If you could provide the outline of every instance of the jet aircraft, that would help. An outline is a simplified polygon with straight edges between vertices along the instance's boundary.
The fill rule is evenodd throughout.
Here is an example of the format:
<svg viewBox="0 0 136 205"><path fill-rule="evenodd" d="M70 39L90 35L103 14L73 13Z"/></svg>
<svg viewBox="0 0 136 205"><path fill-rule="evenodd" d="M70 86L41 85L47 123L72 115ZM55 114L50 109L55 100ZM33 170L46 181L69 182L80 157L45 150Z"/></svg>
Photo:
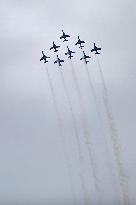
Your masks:
<svg viewBox="0 0 136 205"><path fill-rule="evenodd" d="M54 52L58 52L58 50L57 49L61 46L57 46L54 42L53 40L53 45L50 49L50 50L54 49Z"/></svg>
<svg viewBox="0 0 136 205"><path fill-rule="evenodd" d="M43 56L40 60L40 61L44 60L44 64L45 63L49 62L47 60L47 58L51 58L46 56L45 55L43 51L42 52Z"/></svg>
<svg viewBox="0 0 136 205"><path fill-rule="evenodd" d="M79 45L79 48L83 49L81 48L85 47L81 45L86 42L81 40L80 39L78 35L78 40L76 44L74 45Z"/></svg>
<svg viewBox="0 0 136 205"><path fill-rule="evenodd" d="M59 66L63 66L60 64L65 61L63 60L61 60L58 56L57 54L57 59L54 63L54 64L58 63Z"/></svg>
<svg viewBox="0 0 136 205"><path fill-rule="evenodd" d="M94 42L94 47L91 51L91 52L95 52L95 54L101 54L97 51L101 50L101 48L98 48L95 44Z"/></svg>
<svg viewBox="0 0 136 205"><path fill-rule="evenodd" d="M66 33L62 30L63 33L61 37L60 38L60 39L64 39L63 42L68 41L67 38L70 37L69 35L65 34Z"/></svg>
<svg viewBox="0 0 136 205"><path fill-rule="evenodd" d="M90 61L87 61L88 58L92 58L91 57L86 55L84 51L83 52L83 57L79 60L84 60L86 64Z"/></svg>
<svg viewBox="0 0 136 205"><path fill-rule="evenodd" d="M67 57L71 59L73 57L72 54L76 52L71 51L67 45L68 52L64 54L69 56Z"/></svg>

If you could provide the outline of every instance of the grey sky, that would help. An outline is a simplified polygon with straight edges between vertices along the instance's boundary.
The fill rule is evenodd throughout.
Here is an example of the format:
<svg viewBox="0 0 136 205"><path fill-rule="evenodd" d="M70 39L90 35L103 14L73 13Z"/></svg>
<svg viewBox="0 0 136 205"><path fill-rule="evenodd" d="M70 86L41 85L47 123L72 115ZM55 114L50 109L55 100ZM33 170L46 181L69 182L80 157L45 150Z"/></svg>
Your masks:
<svg viewBox="0 0 136 205"><path fill-rule="evenodd" d="M136 5L135 0L109 0L87 0L83 1L79 0L71 0L67 1L39 0L20 1L14 0L0 0L0 60L1 64L0 73L0 170L0 204L47 204L51 205L60 204L73 204L72 199L72 195L60 137L57 124L56 116L46 72L46 66L39 61L43 49L51 58L48 67L51 76L53 80L57 101L63 122L63 131L66 136L67 151L71 165L71 170L77 203L83 205L83 197L79 175L79 166L76 141L74 135L73 126L58 68L58 67L52 64L56 57L49 49L53 40L61 46L59 55L67 61L62 68L65 76L81 139L82 139L82 128L80 122L80 108L74 82L72 77L70 64L64 55L67 46L61 42L59 38L62 29L72 36L68 44L76 53L73 63L77 76L83 98L86 119L86 123L91 128L94 152L101 189L102 200L102 204L120 204L120 191L118 182L113 177L108 168L108 158L105 149L104 137L102 136L93 98L89 94L89 86L83 63L78 60L81 58L81 53L74 45L79 34L86 43L85 52L89 54L94 41L102 47L102 53L100 59L109 93L111 103L115 119L119 132L122 151L122 155L129 184L129 193L131 205L136 204L136 153L135 149L136 141L135 137L136 131L136 114L135 110L136 98L136 85L135 56L136 45L135 41L136 31L135 27L136 15L135 9ZM95 56L93 55L88 65L93 81L103 119L103 126L106 132L108 148L112 149L107 129L107 125L102 98L102 94L101 83ZM82 148L85 158L84 167L84 171L86 178L86 183L91 195L90 203L96 204L97 194L95 188L91 170L88 164L88 156L84 140L81 140ZM117 174L115 162L111 152L109 157L113 167L115 176Z"/></svg>

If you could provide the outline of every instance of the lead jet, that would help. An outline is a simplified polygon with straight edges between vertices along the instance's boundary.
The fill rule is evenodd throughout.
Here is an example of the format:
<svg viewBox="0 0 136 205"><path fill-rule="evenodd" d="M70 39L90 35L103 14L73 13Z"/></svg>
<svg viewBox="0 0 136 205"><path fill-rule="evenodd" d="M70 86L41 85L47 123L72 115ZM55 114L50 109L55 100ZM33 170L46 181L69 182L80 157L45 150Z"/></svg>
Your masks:
<svg viewBox="0 0 136 205"><path fill-rule="evenodd" d="M86 64L90 61L87 61L88 58L92 58L91 57L86 55L84 51L83 52L83 57L79 60L84 60Z"/></svg>
<svg viewBox="0 0 136 205"><path fill-rule="evenodd" d="M63 60L61 60L58 56L57 54L57 59L54 63L54 64L58 63L59 66L63 66L60 64L65 61Z"/></svg>
<svg viewBox="0 0 136 205"><path fill-rule="evenodd" d="M67 57L71 59L73 57L72 54L76 52L71 51L67 45L68 52L64 54L69 56Z"/></svg>
<svg viewBox="0 0 136 205"><path fill-rule="evenodd" d="M67 38L70 37L69 35L65 34L65 33L62 29L63 34L60 38L60 39L64 39L63 42L68 41Z"/></svg>
<svg viewBox="0 0 136 205"><path fill-rule="evenodd" d="M50 49L50 50L54 49L54 52L58 52L57 48L60 48L60 46L57 46L54 42L53 40L53 45Z"/></svg>
<svg viewBox="0 0 136 205"><path fill-rule="evenodd" d="M91 52L95 52L96 55L101 53L97 52L102 49L100 48L98 48L95 44L94 42L94 47L91 51Z"/></svg>
<svg viewBox="0 0 136 205"><path fill-rule="evenodd" d="M85 47L81 45L84 43L86 42L81 40L80 39L78 35L78 40L76 44L74 45L80 45L79 48L83 49L81 48Z"/></svg>
<svg viewBox="0 0 136 205"><path fill-rule="evenodd" d="M45 63L49 62L47 60L47 58L51 58L46 56L45 55L43 51L42 52L43 56L40 60L40 61L44 60L44 64Z"/></svg>

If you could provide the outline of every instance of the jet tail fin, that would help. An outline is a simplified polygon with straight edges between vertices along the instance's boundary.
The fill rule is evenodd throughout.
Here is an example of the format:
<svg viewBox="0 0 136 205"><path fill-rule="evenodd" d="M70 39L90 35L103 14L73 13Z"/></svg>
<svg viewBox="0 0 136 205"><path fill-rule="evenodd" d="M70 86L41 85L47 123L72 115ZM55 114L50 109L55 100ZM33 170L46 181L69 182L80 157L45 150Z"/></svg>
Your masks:
<svg viewBox="0 0 136 205"><path fill-rule="evenodd" d="M101 54L100 53L96 51L95 55Z"/></svg>
<svg viewBox="0 0 136 205"><path fill-rule="evenodd" d="M62 41L65 42L69 40L65 39Z"/></svg>

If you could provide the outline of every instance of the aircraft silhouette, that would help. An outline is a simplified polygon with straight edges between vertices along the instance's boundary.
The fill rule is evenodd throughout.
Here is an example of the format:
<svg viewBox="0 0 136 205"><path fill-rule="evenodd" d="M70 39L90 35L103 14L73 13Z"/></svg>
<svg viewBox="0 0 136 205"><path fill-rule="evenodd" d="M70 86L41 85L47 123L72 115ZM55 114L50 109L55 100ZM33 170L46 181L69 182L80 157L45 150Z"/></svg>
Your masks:
<svg viewBox="0 0 136 205"><path fill-rule="evenodd" d="M80 45L79 48L83 49L81 48L85 47L81 45L84 43L85 43L85 42L81 40L80 39L78 35L78 40L76 44L74 45Z"/></svg>
<svg viewBox="0 0 136 205"><path fill-rule="evenodd" d="M60 39L64 39L63 42L68 41L67 38L70 37L69 35L65 34L65 33L62 29L63 34L60 38Z"/></svg>
<svg viewBox="0 0 136 205"><path fill-rule="evenodd" d="M54 64L58 63L59 66L63 66L60 64L65 61L63 60L61 60L58 56L57 54L57 59L54 63Z"/></svg>
<svg viewBox="0 0 136 205"><path fill-rule="evenodd" d="M57 46L54 42L53 40L53 45L50 49L50 50L54 49L54 52L58 52L57 48L61 47L59 46Z"/></svg>
<svg viewBox="0 0 136 205"><path fill-rule="evenodd" d="M90 61L87 61L88 58L92 58L91 57L86 55L84 51L83 52L83 57L79 60L84 60L86 64Z"/></svg>
<svg viewBox="0 0 136 205"><path fill-rule="evenodd" d="M100 48L98 48L95 44L94 42L94 47L91 51L91 52L95 52L95 54L101 54L97 51L100 50L102 49Z"/></svg>
<svg viewBox="0 0 136 205"><path fill-rule="evenodd" d="M43 51L42 52L43 56L40 60L40 61L44 60L44 64L45 63L49 62L47 60L47 58L51 58L46 56L45 55Z"/></svg>
<svg viewBox="0 0 136 205"><path fill-rule="evenodd" d="M71 59L73 57L72 54L72 53L76 53L72 51L71 51L67 45L68 52L64 54L66 55L70 55L67 57Z"/></svg>

